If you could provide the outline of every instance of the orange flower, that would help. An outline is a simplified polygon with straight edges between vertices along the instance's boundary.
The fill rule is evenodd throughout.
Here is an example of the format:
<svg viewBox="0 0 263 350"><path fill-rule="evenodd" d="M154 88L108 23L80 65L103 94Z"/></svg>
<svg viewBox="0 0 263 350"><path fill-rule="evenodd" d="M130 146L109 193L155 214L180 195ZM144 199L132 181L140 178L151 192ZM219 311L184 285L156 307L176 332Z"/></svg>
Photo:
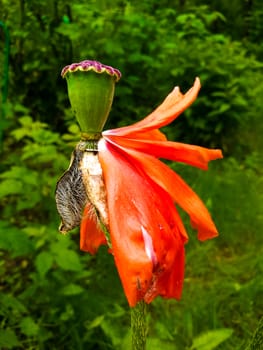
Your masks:
<svg viewBox="0 0 263 350"><path fill-rule="evenodd" d="M198 77L192 87L184 96L177 87L171 92L160 106L144 119L130 126L104 131L98 145L98 154L103 173L106 190L111 248L124 290L130 306L135 306L138 301L143 300L149 304L157 295L167 298L180 298L182 290L184 274L184 245L188 239L186 231L175 205L179 206L187 212L190 217L192 226L198 231L198 239L205 240L217 236L218 232L204 204L191 188L173 171L157 158L164 158L184 163L207 170L208 161L223 157L220 150L210 150L202 147L168 141L163 133L158 129L170 123L192 104L196 98L200 88L200 82ZM96 215L90 215L90 203L85 208L81 226L81 249L94 253L100 245L106 243L105 236L96 223Z"/></svg>

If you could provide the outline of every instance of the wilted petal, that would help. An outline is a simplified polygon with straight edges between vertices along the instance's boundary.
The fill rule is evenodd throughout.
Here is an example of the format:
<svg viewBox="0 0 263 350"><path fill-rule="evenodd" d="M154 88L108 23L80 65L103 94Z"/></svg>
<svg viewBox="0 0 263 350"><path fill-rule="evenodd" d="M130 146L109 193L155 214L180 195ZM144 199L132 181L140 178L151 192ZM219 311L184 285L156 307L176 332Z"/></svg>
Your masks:
<svg viewBox="0 0 263 350"><path fill-rule="evenodd" d="M105 236L101 229L95 209L89 202L84 210L80 228L80 249L89 253L94 254L96 253L99 246L107 243Z"/></svg>
<svg viewBox="0 0 263 350"><path fill-rule="evenodd" d="M109 219L113 256L130 306L134 306L136 302L144 298L151 300L157 295L168 296L168 286L160 285L158 281L168 270L176 268L174 262L178 254L178 250L182 248L187 238L184 230L181 226L181 222L177 223L177 213L172 201L165 191L145 176L141 176L136 167L116 148L103 140L99 145L99 155L103 170L107 193L108 207L110 208ZM173 296L181 294L178 290L173 290ZM147 235L143 234L142 227L144 231Z"/></svg>
<svg viewBox="0 0 263 350"><path fill-rule="evenodd" d="M180 299L182 293L184 278L185 253L184 247L182 243L178 242L181 246L176 250L176 254L174 254L170 260L169 268L166 269L162 274L158 275L158 271L154 274L153 279L153 283L145 295L144 300L149 303L158 295L159 295L165 298L173 298Z"/></svg>
<svg viewBox="0 0 263 350"><path fill-rule="evenodd" d="M208 211L204 204L194 191L183 181L181 177L160 161L153 157L131 149L120 147L134 164L139 169L144 173L144 176L148 177L166 191L180 207L187 212L191 219L192 226L198 230L198 238L201 240L205 240L217 236L218 232Z"/></svg>
<svg viewBox="0 0 263 350"><path fill-rule="evenodd" d="M129 133L128 138L131 139L147 140L158 141L167 141L165 134L163 134L160 130L156 129L141 133L138 131L136 131ZM109 134L106 130L105 134L103 131L103 135L106 139L108 136L112 137L109 129ZM120 137L115 135L114 135L114 137ZM125 138L127 137L122 137L121 135L121 138Z"/></svg>
<svg viewBox="0 0 263 350"><path fill-rule="evenodd" d="M141 230L143 238L144 239L145 251L148 257L152 262L154 266L157 265L158 262L155 251L154 250L152 238L151 236L143 226L141 226Z"/></svg>
<svg viewBox="0 0 263 350"><path fill-rule="evenodd" d="M111 236L112 250L116 264L129 305L134 306L138 300L141 300L146 291L151 280L152 272L152 263L145 250L145 246L141 230L141 226L146 224L142 220L142 216L146 214L144 208L145 203L140 201L140 196L138 196L138 188L145 187L143 180L139 179L126 161L105 144L102 148L102 141L99 142L99 156L103 170L105 183L107 192L107 202L110 209L109 214L109 223Z"/></svg>
<svg viewBox="0 0 263 350"><path fill-rule="evenodd" d="M163 158L185 163L194 166L198 167L202 169L207 170L209 161L224 157L222 156L221 150L215 149L208 149L203 147L169 141L156 141L148 140L132 139L124 137L112 136L107 136L106 138L108 141L120 146L137 150L159 158Z"/></svg>
<svg viewBox="0 0 263 350"><path fill-rule="evenodd" d="M142 120L132 125L111 130L103 133L103 135L108 135L129 136L135 132L139 134L142 134L149 131L154 129L158 129L170 123L175 119L186 109L194 102L197 96L201 86L199 78L196 78L193 87L187 91L186 95L182 95L178 87L177 87L169 94L160 106L155 109L152 113Z"/></svg>

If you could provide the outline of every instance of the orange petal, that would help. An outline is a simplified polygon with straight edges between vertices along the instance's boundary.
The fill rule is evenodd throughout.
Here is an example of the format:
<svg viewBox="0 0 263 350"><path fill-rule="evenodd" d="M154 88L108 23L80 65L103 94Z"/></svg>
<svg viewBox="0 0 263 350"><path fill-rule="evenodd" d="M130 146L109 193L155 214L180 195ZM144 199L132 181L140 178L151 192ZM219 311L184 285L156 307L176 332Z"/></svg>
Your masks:
<svg viewBox="0 0 263 350"><path fill-rule="evenodd" d="M160 130L156 129L141 133L140 132L140 131L135 130L137 131L131 132L129 134L129 138L134 139L147 140L166 141L167 139L165 135ZM118 129L113 129L111 130L107 130L102 132L103 137L106 138L112 137L112 134L114 137L118 137L120 136L115 134L115 130L120 130Z"/></svg>
<svg viewBox="0 0 263 350"><path fill-rule="evenodd" d="M107 200L109 209L109 221L112 250L116 264L124 290L130 306L134 306L138 300L141 300L145 293L151 280L152 272L152 263L146 253L141 230L141 216L137 205L141 204L137 199L136 192L139 190L135 187L138 180L136 177L136 183L130 178L132 173L130 168L123 159L108 149L99 152L99 158L102 166L107 194Z"/></svg>
<svg viewBox="0 0 263 350"><path fill-rule="evenodd" d="M154 157L126 148L119 147L123 150L130 161L147 176L155 182L168 193L179 206L187 212L191 219L192 226L198 230L198 240L205 240L217 236L218 232L205 205L193 190L183 181L181 177L160 161Z"/></svg>
<svg viewBox="0 0 263 350"><path fill-rule="evenodd" d="M169 271L182 266L176 263L179 250L183 249L183 243L188 239L181 222L177 223L178 215L171 199L164 190L139 173L136 167L124 157L123 153L103 140L104 146L99 148L99 158L102 166L105 182L109 212L110 233L112 245L112 249L116 264L129 305L134 306L140 299L151 300L158 295L169 296L169 287L172 291L173 296L179 296L182 291L177 289L181 282L174 283L174 287L158 283L159 279Z"/></svg>
<svg viewBox="0 0 263 350"><path fill-rule="evenodd" d="M105 236L101 229L100 230L98 219L94 208L91 203L87 203L84 209L83 215L80 228L80 249L89 253L94 254L96 253L100 245L107 244Z"/></svg>
<svg viewBox="0 0 263 350"><path fill-rule="evenodd" d="M150 140L155 141L167 141L165 134L163 134L160 130L156 129L142 133L138 132L133 132L129 134L129 139ZM116 137L120 137L118 136L113 136Z"/></svg>
<svg viewBox="0 0 263 350"><path fill-rule="evenodd" d="M155 141L132 139L124 137L114 136L106 136L107 140L112 143L140 151L154 156L159 158L163 158L185 163L206 170L208 169L208 162L219 158L223 158L222 151L217 149L213 150L202 147L186 144L168 141Z"/></svg>
<svg viewBox="0 0 263 350"><path fill-rule="evenodd" d="M150 130L158 129L170 123L175 119L186 109L194 102L197 96L201 86L199 78L196 78L193 87L184 95L182 95L178 87L175 87L173 91L169 94L160 106L155 109L152 113L142 120L132 125L111 130L103 133L104 136L111 135L124 136L128 136L135 132L141 134Z"/></svg>
<svg viewBox="0 0 263 350"><path fill-rule="evenodd" d="M179 248L177 254L173 259L173 263L169 269L166 269L164 273L156 279L156 283L154 285L152 289L147 292L144 298L145 302L150 303L158 295L154 291L158 291L158 294L165 298L173 298L180 299L182 292L183 285L184 279L185 252L183 245L180 250Z"/></svg>

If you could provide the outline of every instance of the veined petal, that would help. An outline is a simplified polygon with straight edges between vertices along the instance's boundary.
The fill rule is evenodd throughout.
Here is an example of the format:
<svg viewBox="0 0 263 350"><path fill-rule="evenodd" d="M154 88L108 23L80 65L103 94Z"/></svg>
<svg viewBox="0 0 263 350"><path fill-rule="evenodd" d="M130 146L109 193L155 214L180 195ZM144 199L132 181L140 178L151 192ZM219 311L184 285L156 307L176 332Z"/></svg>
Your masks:
<svg viewBox="0 0 263 350"><path fill-rule="evenodd" d="M107 244L106 239L104 234L99 226L98 218L95 212L95 210L91 203L87 203L84 209L83 215L80 228L80 249L89 253L94 254L96 253L100 245Z"/></svg>
<svg viewBox="0 0 263 350"><path fill-rule="evenodd" d="M163 158L185 163L206 170L208 169L208 162L223 157L221 150L215 149L208 149L203 147L169 141L155 141L132 139L124 137L114 136L106 136L106 139L110 142L128 148L134 149L141 152L146 153L159 158Z"/></svg>
<svg viewBox="0 0 263 350"><path fill-rule="evenodd" d="M128 137L131 139L148 140L150 140L155 141L153 140L160 141L166 141L167 139L164 133L157 129L156 129L141 133L138 131L130 132ZM102 132L103 137L108 138L108 137L112 137L112 135L115 137L119 137L119 135L115 135L115 130L117 130L118 129L113 129L111 130L107 130Z"/></svg>
<svg viewBox="0 0 263 350"><path fill-rule="evenodd" d="M135 179L133 178L134 174L129 165L123 158L112 150L112 147L107 147L106 141L102 140L99 143L99 158L102 166L107 194L108 207L110 208L109 215L109 221L112 250L115 261L126 296L130 305L133 306L141 299L147 290L151 280L152 270L152 263L148 257L146 252L141 230L141 214L138 206L145 204L140 202L140 198L137 197L137 189L133 180L139 181L135 174ZM106 143L102 147L102 142ZM139 186L144 186L141 182Z"/></svg>
<svg viewBox="0 0 263 350"><path fill-rule="evenodd" d="M150 285L143 299L149 304L157 295L167 298L174 298L179 299L181 296L184 277L184 245L188 238L186 232L182 236L181 227L181 219L170 196L156 184L152 183L152 190L160 196L161 200L155 207L155 213L153 218L152 216L152 224L155 225L155 220L159 215L158 224L158 230L152 230L148 229L152 238L154 254L154 261L157 261L154 266L153 273Z"/></svg>
<svg viewBox="0 0 263 350"><path fill-rule="evenodd" d="M150 131L148 130L158 129L170 123L175 119L186 109L194 102L197 96L201 86L199 78L196 78L194 84L192 88L188 90L186 94L181 94L179 87L175 87L173 91L169 94L160 106L155 109L152 113L142 120L132 125L111 130L104 132L104 135L109 135L128 136L135 132L140 134Z"/></svg>
<svg viewBox="0 0 263 350"><path fill-rule="evenodd" d="M153 283L152 288L149 289L144 298L146 303L150 303L157 295L160 295L165 298L173 298L180 299L183 287L184 277L185 254L185 250L183 244L179 250L178 248L177 254L173 256L172 262L169 269L166 269L157 279L154 275L153 279ZM156 292L158 290L158 294Z"/></svg>
<svg viewBox="0 0 263 350"><path fill-rule="evenodd" d="M170 270L177 268L176 263L179 252L186 240L187 234L181 231L181 223L177 224L177 212L169 195L160 187L139 172L135 166L125 157L123 152L102 139L99 143L99 157L103 170L108 202L110 231L113 254L126 296L131 307L140 299L151 300L158 295L168 296L169 286L158 284L159 279ZM181 292L178 288L182 282L176 281L171 293L178 298ZM178 263L178 268L182 266Z"/></svg>
<svg viewBox="0 0 263 350"><path fill-rule="evenodd" d="M194 191L188 186L180 176L159 160L154 157L148 155L137 151L119 146L124 151L131 162L147 176L167 192L179 206L187 212L190 217L191 221L193 227L198 230L198 240L204 240L218 236L218 232L207 209L204 204Z"/></svg>

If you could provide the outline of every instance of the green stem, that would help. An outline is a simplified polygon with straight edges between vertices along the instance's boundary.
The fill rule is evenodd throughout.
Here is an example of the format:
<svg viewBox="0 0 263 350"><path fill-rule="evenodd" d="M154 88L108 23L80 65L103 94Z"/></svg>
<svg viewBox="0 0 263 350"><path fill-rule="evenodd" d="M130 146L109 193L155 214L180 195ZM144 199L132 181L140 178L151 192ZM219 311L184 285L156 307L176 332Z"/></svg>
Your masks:
<svg viewBox="0 0 263 350"><path fill-rule="evenodd" d="M139 301L135 307L131 308L131 320L132 342L132 350L145 350L146 348L147 326L146 319L147 307L144 301Z"/></svg>
<svg viewBox="0 0 263 350"><path fill-rule="evenodd" d="M5 44L4 48L3 71L2 69L3 73L2 80L3 78L2 87L2 98L0 97L0 107L0 117L3 121L5 120L6 112L6 107L5 105L7 101L8 91L8 84L9 76L8 78L9 71L8 73L9 67L9 62L10 42L10 38L9 31L6 25L1 20L0 22L0 28L2 28L4 33ZM5 124L4 123L0 123L4 125L0 127L0 149L1 151L3 145L2 144L4 126Z"/></svg>
<svg viewBox="0 0 263 350"><path fill-rule="evenodd" d="M252 339L249 345L246 349L247 350L262 350L263 348L263 317L262 317L259 322Z"/></svg>

